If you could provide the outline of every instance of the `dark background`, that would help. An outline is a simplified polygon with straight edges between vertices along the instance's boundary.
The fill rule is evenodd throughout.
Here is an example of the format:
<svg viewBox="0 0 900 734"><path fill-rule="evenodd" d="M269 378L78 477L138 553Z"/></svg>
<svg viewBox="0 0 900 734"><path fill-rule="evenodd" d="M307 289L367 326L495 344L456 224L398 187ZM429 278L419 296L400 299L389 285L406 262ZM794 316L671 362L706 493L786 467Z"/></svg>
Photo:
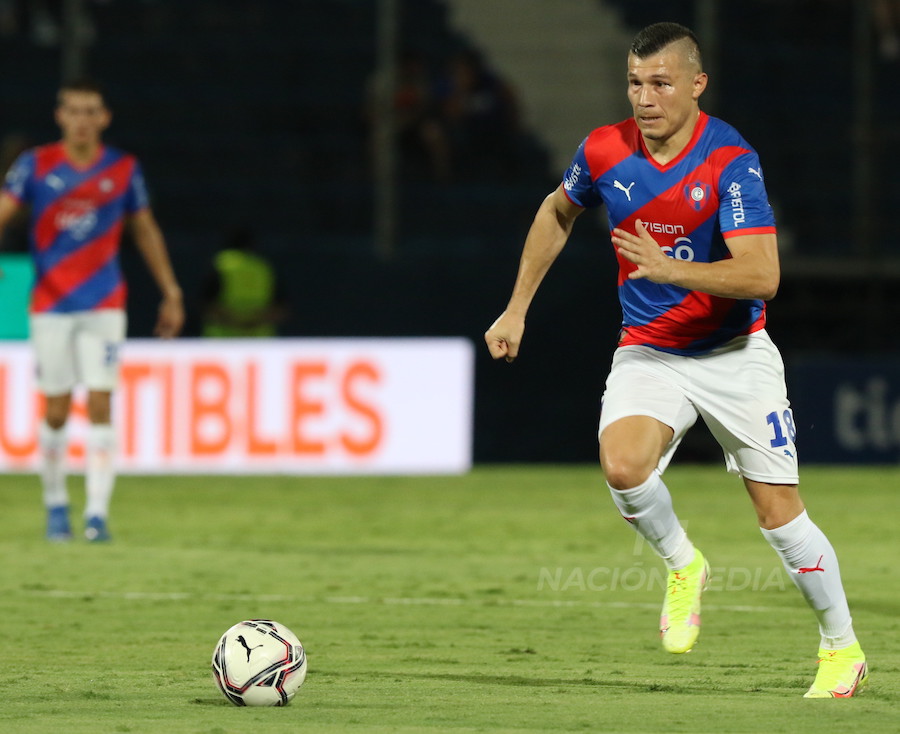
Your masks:
<svg viewBox="0 0 900 734"><path fill-rule="evenodd" d="M581 216L569 245L547 278L531 310L522 355L515 364L492 363L482 345L482 334L507 303L525 233L542 198L557 185L564 171L552 170L540 140L529 130L516 130L512 138L513 166L481 159L442 182L425 176L415 160L401 162L400 233L393 257L378 257L373 242L373 186L364 102L375 62L376 4L371 0L195 0L113 0L85 3L94 29L87 53L88 71L104 83L115 118L106 140L138 155L146 172L156 216L162 225L190 311L185 336L199 335L201 299L211 257L235 227L249 228L278 269L290 307L282 336L467 336L476 344L475 461L593 461L598 401L621 319L615 292L615 265L599 212ZM898 312L898 211L896 75L898 62L879 53L876 27L860 32L853 2L780 2L719 3L715 113L735 125L760 153L778 219L783 253L783 287L769 308L769 330L788 362L813 355L873 355L893 351ZM21 4L17 27L5 29L0 44L0 133L36 144L57 138L51 112L60 75L60 48L34 39L26 3ZM401 46L417 51L436 71L449 56L471 44L449 29L447 7L438 0L401 1ZM126 244L123 260L130 287L129 336L150 336L158 297L134 249ZM652 21L674 20L698 27L697 2L614 2L633 31ZM700 460L719 456L701 431L687 440L682 454ZM866 150L875 163L860 175L858 163Z"/></svg>

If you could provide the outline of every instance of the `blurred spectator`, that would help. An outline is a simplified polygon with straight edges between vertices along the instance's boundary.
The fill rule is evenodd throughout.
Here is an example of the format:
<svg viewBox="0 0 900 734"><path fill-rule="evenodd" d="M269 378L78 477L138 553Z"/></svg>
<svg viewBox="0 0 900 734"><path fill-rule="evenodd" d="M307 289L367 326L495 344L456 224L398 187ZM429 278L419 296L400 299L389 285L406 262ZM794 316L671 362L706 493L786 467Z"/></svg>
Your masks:
<svg viewBox="0 0 900 734"><path fill-rule="evenodd" d="M0 0L0 37L5 38L9 38L17 34L19 30L19 21L17 5L17 0Z"/></svg>
<svg viewBox="0 0 900 734"><path fill-rule="evenodd" d="M393 97L394 125L400 157L400 175L405 180L426 178L436 181L447 181L450 171L450 155L446 134L440 123L434 92L434 80L424 56L418 51L409 50L402 53L398 61L396 85ZM366 121L370 130L370 146L374 146L374 132L377 111L375 107L374 81L370 80L366 111Z"/></svg>
<svg viewBox="0 0 900 734"><path fill-rule="evenodd" d="M512 89L488 69L480 55L473 51L464 50L457 53L449 60L444 78L440 82L438 92L442 119L447 129L453 153L454 173L458 172L464 177L501 173L516 174L519 130L517 101Z"/></svg>
<svg viewBox="0 0 900 734"><path fill-rule="evenodd" d="M285 300L275 271L270 262L256 251L256 241L250 230L242 227L236 229L229 235L223 249L218 252L213 261L213 269L204 292L204 337L271 337L277 335L277 326L286 316Z"/></svg>
<svg viewBox="0 0 900 734"><path fill-rule="evenodd" d="M882 59L886 61L894 61L900 58L900 0L875 0L873 9L876 35L878 42L878 50Z"/></svg>
<svg viewBox="0 0 900 734"><path fill-rule="evenodd" d="M31 40L36 46L49 47L58 45L61 39L64 23L64 0L0 0L0 37L8 38L17 35L23 27L27 28ZM94 23L86 10L86 2L81 5L81 14L75 19L74 30L81 45L92 44L96 34ZM109 0L93 0L94 3L103 3Z"/></svg>
<svg viewBox="0 0 900 734"><path fill-rule="evenodd" d="M400 177L405 180L427 179L444 182L454 179L471 179L486 175L515 175L518 170L518 152L519 132L517 101L513 90L487 68L479 54L469 50L459 51L444 61L442 75L434 77L422 52L407 50L398 61L396 86L393 98L397 144L400 155ZM370 130L370 145L374 147L375 113L374 78L370 81L366 109L366 120Z"/></svg>

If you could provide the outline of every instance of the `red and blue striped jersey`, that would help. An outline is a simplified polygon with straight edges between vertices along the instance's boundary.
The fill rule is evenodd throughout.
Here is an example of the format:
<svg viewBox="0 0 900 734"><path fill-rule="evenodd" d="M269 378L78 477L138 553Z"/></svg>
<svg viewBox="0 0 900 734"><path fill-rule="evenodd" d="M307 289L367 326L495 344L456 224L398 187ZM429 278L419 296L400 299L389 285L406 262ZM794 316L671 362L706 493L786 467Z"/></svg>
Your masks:
<svg viewBox="0 0 900 734"><path fill-rule="evenodd" d="M135 157L110 147L102 146L94 162L84 166L74 165L67 156L62 143L57 142L25 151L15 162L7 175L3 190L22 203L30 205L30 246L36 274L31 303L31 311L65 313L104 308L125 308L126 288L119 262L119 245L125 217L148 207L148 196L139 163Z"/></svg>
<svg viewBox="0 0 900 734"><path fill-rule="evenodd" d="M582 142L562 182L567 198L580 207L606 205L610 230L617 227L634 233L636 219L640 219L668 256L686 260L711 263L731 256L723 239L740 235L776 232L774 215L767 196L758 155L732 126L701 112L690 142L676 158L664 165L657 164L647 150L634 119L596 129ZM658 284L645 279L627 279L636 266L617 254L619 268L618 289L623 315L620 345L645 345L667 352L689 355L707 353L737 336L751 333L765 327L765 304L763 300L723 298L668 284Z"/></svg>

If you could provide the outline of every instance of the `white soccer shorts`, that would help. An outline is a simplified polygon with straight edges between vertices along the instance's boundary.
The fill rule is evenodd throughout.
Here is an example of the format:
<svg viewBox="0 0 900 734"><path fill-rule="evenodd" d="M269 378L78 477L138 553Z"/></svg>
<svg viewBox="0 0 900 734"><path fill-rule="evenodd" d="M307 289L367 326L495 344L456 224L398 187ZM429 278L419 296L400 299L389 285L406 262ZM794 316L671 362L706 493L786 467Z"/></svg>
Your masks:
<svg viewBox="0 0 900 734"><path fill-rule="evenodd" d="M118 385L119 371L119 352L126 335L126 313L119 308L67 313L35 313L30 316L31 341L34 347L38 388L46 396L57 396L70 393L77 383L92 391L112 391Z"/></svg>
<svg viewBox="0 0 900 734"><path fill-rule="evenodd" d="M674 355L643 346L620 347L616 350L603 397L599 433L616 420L635 415L650 416L671 427L675 433L657 465L660 472L665 470L687 430L701 417L723 450L728 471L755 481L773 484L798 484L798 473L795 425L786 392L783 361L778 350L764 330L736 338L714 352L699 356Z"/></svg>

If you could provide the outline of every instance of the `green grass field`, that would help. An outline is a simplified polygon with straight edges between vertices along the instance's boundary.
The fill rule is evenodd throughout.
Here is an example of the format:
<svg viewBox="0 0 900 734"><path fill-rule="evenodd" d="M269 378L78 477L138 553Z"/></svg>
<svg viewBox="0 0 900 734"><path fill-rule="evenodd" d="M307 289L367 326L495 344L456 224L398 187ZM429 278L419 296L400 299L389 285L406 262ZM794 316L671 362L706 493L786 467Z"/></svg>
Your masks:
<svg viewBox="0 0 900 734"><path fill-rule="evenodd" d="M898 633L897 519L900 515L900 469L805 468L803 490L810 511L837 548L858 633L870 659L871 683L864 695L852 700L806 700L801 697L815 674L816 622L762 537L740 483L719 467L675 467L666 474L681 517L715 569L704 603L704 627L697 647L686 656L663 653L656 630L661 599L661 565L616 513L597 467L567 467L483 467L461 478L122 477L116 494L110 546L46 544L36 477L0 475L2 666L0 670L0 732L17 734L125 732L231 734L282 732L792 732L896 732L900 726L900 637ZM214 686L208 663L217 638L230 625L245 618L274 618L293 628L307 647L310 675L291 705L282 709L235 708ZM84 501L80 479L70 481L76 511Z"/></svg>

